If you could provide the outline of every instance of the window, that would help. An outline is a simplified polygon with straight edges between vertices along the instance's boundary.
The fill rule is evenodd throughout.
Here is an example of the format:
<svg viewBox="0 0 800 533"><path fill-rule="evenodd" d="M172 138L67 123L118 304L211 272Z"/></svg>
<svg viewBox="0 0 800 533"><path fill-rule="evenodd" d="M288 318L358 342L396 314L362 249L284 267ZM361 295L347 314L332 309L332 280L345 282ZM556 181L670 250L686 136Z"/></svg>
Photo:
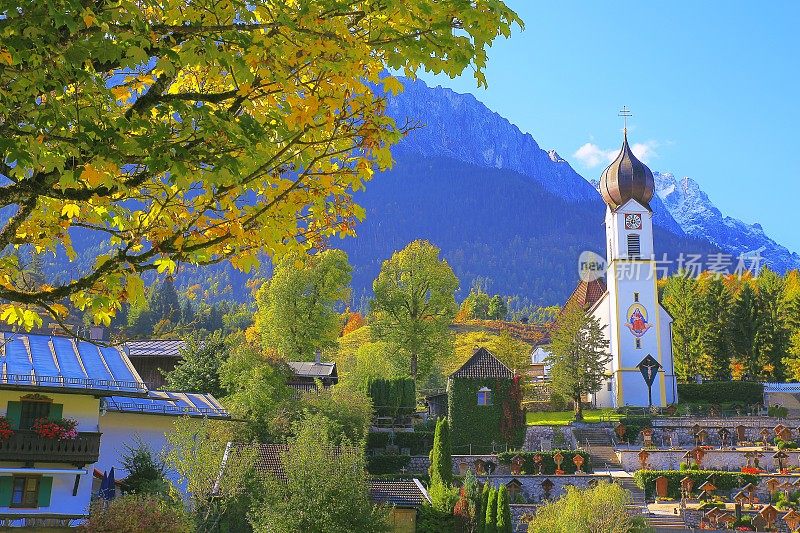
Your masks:
<svg viewBox="0 0 800 533"><path fill-rule="evenodd" d="M610 379L607 384L607 389L610 393L612 390L612 382Z"/></svg>
<svg viewBox="0 0 800 533"><path fill-rule="evenodd" d="M23 401L20 402L20 423L19 428L23 430L27 430L32 428L36 420L42 418L49 418L52 403L44 401Z"/></svg>
<svg viewBox="0 0 800 533"><path fill-rule="evenodd" d="M477 401L478 405L483 405L485 406L492 405L491 390L486 387L482 387L477 394Z"/></svg>
<svg viewBox="0 0 800 533"><path fill-rule="evenodd" d="M636 340L635 338L635 347L638 349L642 348L641 347L641 339L637 338Z"/></svg>
<svg viewBox="0 0 800 533"><path fill-rule="evenodd" d="M639 302L639 294L638 292L634 292L634 302L637 303Z"/></svg>
<svg viewBox="0 0 800 533"><path fill-rule="evenodd" d="M628 257L632 259L639 259L641 254L640 247L640 240L639 235L633 234L627 234Z"/></svg>
<svg viewBox="0 0 800 533"><path fill-rule="evenodd" d="M12 493L11 506L25 508L37 508L39 496L39 484L40 478L33 476L14 476L12 484Z"/></svg>

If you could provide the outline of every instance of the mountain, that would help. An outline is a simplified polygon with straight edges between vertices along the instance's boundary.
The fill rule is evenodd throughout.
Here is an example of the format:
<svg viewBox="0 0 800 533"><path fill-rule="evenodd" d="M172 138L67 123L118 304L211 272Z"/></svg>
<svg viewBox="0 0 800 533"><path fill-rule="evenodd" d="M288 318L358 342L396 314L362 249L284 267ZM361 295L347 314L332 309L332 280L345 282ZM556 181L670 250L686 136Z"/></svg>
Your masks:
<svg viewBox="0 0 800 533"><path fill-rule="evenodd" d="M800 268L800 255L777 243L766 235L759 224L747 224L735 218L724 216L695 181L688 177L678 179L671 173L654 172L657 194L665 206L687 235L704 239L735 256L761 250L761 254L771 268L780 272L795 268Z"/></svg>

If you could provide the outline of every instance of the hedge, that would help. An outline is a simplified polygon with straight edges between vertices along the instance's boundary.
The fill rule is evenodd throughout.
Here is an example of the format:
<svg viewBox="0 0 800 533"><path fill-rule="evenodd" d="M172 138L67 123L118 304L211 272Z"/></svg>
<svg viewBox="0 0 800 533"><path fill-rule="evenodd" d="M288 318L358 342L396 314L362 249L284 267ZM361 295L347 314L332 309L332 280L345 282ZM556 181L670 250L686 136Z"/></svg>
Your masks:
<svg viewBox="0 0 800 533"><path fill-rule="evenodd" d="M655 480L662 476L668 478L668 496L675 499L680 498L680 481L685 477L690 477L694 482L693 493L697 494L699 491L698 487L710 478L719 491L729 491L740 488L749 483L759 484L759 476L755 474L746 474L739 472L731 472L711 470L638 470L634 475L634 480L638 487L644 490L648 498L653 498L655 491Z"/></svg>
<svg viewBox="0 0 800 533"><path fill-rule="evenodd" d="M632 443L635 443L642 429L648 428L652 428L652 419L648 416L627 416L618 420L625 428L625 432L622 440Z"/></svg>
<svg viewBox="0 0 800 533"><path fill-rule="evenodd" d="M394 444L401 449L409 447L411 455L428 455L432 447L434 435L434 432L424 431L416 431L414 432L399 432L394 434ZM390 444L390 433L386 432L369 432L367 439L367 448L371 450L384 449Z"/></svg>
<svg viewBox="0 0 800 533"><path fill-rule="evenodd" d="M367 469L369 473L377 475L382 474L392 474L399 473L403 467L407 467L410 462L411 457L408 455L375 455L367 457Z"/></svg>
<svg viewBox="0 0 800 533"><path fill-rule="evenodd" d="M383 449L388 445L389 441L389 432L369 432L367 438L367 449Z"/></svg>
<svg viewBox="0 0 800 533"><path fill-rule="evenodd" d="M564 458L561 464L561 469L567 474L573 474L577 471L573 459L574 455L581 455L584 460L582 467L582 471L586 473L592 473L592 467L590 457L588 453L584 451L564 450L555 450L544 452L510 451L497 454L498 461L502 464L511 464L512 459L518 455L523 458L522 471L526 474L535 474L539 472L533 459L536 454L542 455L542 475L554 475L556 467L553 457L557 451L560 451Z"/></svg>
<svg viewBox="0 0 800 533"><path fill-rule="evenodd" d="M681 402L698 402L715 404L720 403L737 403L749 405L763 403L763 384L755 382L735 381L725 382L681 383L677 384L678 397Z"/></svg>
<svg viewBox="0 0 800 533"><path fill-rule="evenodd" d="M389 416L394 417L411 414L416 410L416 392L414 379L408 378L397 378L395 379L379 379L371 380L368 384L368 391L373 403L374 408L377 416Z"/></svg>

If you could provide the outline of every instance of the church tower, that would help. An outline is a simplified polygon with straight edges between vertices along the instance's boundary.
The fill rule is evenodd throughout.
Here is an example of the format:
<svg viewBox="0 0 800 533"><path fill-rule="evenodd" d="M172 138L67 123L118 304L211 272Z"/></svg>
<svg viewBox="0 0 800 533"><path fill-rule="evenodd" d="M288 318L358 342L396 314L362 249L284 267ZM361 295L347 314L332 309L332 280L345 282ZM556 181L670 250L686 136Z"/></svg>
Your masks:
<svg viewBox="0 0 800 533"><path fill-rule="evenodd" d="M606 204L607 288L605 304L596 310L606 329L611 357L608 403L616 407L627 406L665 406L676 401L676 391L671 344L671 318L659 302L656 282L658 275L654 250L652 212L650 205L655 190L653 174L649 168L634 156L628 143L626 128L620 154L604 171L600 180L600 192ZM640 367L647 364L649 354L660 365L649 393L648 386Z"/></svg>

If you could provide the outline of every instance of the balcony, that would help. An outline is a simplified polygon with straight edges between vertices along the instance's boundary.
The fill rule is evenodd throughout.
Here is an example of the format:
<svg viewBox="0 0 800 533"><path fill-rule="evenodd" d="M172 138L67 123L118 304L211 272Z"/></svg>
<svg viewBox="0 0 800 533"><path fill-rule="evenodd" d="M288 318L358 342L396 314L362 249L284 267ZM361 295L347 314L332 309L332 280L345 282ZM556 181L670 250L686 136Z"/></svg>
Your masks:
<svg viewBox="0 0 800 533"><path fill-rule="evenodd" d="M81 466L97 462L99 455L101 432L79 432L75 439L68 440L48 439L40 437L33 430L17 430L9 439L4 441L0 440L0 461L69 463Z"/></svg>

